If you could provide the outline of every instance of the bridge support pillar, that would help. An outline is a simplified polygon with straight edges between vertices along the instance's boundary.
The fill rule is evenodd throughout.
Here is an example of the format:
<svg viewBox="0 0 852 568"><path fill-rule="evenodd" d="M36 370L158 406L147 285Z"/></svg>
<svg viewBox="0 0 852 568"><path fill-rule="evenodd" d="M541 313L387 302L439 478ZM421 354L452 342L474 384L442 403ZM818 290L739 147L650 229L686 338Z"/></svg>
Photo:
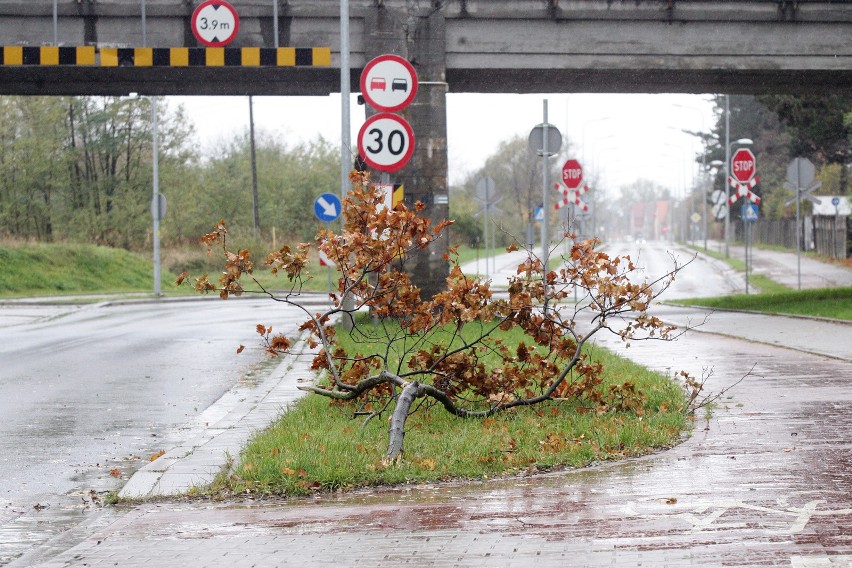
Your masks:
<svg viewBox="0 0 852 568"><path fill-rule="evenodd" d="M406 205L410 207L418 200L427 205L424 213L436 224L449 218L448 170L446 112L446 92L445 22L443 13L437 9L428 15L412 15L378 6L366 21L366 56L368 60L383 53L393 53L408 59L417 70L420 87L414 102L400 113L412 124L416 143L413 157L406 167L392 176L394 183L404 183ZM448 262L443 258L448 246L448 233L444 234L428 248L415 253L407 268L417 286L421 288L423 298L429 298L444 289L449 269Z"/></svg>

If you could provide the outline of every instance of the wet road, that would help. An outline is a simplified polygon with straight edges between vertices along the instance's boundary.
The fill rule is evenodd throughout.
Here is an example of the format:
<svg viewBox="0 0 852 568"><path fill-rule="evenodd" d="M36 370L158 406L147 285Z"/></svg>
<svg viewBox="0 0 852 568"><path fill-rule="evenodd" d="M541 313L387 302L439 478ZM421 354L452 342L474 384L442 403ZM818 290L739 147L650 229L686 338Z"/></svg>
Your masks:
<svg viewBox="0 0 852 568"><path fill-rule="evenodd" d="M675 268L675 263L683 265L689 262L666 293L664 298L669 299L729 294L744 292L745 286L744 276L737 273L726 264L706 256L699 256L693 260L695 252L667 241L649 241L639 244L632 241L616 241L604 245L602 250L613 256L629 255L636 266L635 281L647 280L652 282ZM496 256L496 272L490 277L496 287L507 287L509 277L517 275L517 265L526 258L526 252L519 251ZM469 274L476 273L476 262L469 262L462 266L462 271ZM553 255L560 255L564 252L561 247Z"/></svg>
<svg viewBox="0 0 852 568"><path fill-rule="evenodd" d="M333 563L349 566L647 566L848 566L852 558L852 441L852 370L848 360L842 361L695 331L672 343L636 342L625 351L618 341L605 342L641 363L669 373L681 368L699 376L706 369L714 370L707 386L715 391L732 385L754 366L751 375L727 392L710 416L698 413L692 437L676 448L643 458L578 470L515 479L399 488L301 500L244 502L222 504L169 502L141 505L72 548L37 565L45 567L182 565L193 566L326 566Z"/></svg>
<svg viewBox="0 0 852 568"><path fill-rule="evenodd" d="M728 388L754 366L752 374L725 395L709 417L699 413L694 435L680 446L654 456L575 471L508 480L402 488L304 500L247 502L221 504L168 502L111 510L97 517L79 532L54 542L52 548L14 565L58 566L237 565L325 566L332 562L345 565L492 566L597 566L601 565L734 566L815 566L852 564L852 399L850 362L693 331L674 343L636 342L627 350L617 341L600 337L601 342L648 366L670 373L683 368L696 376L711 368L710 390ZM668 296L707 295L732 282L718 265L706 260L706 269L686 268ZM671 265L665 247L649 243L639 254L637 263L653 275ZM798 321L781 318L775 326L792 338L800 328ZM824 333L824 344L832 342L832 334ZM765 317L729 314L733 318Z"/></svg>
<svg viewBox="0 0 852 568"><path fill-rule="evenodd" d="M644 280L652 282L678 266L683 266L672 285L665 291L662 300L733 294L744 292L745 288L744 276L737 273L726 264L706 256L698 255L693 251L666 241L647 241L642 243L619 241L605 244L604 249L610 255L629 256L638 270L631 280L637 282Z"/></svg>
<svg viewBox="0 0 852 568"><path fill-rule="evenodd" d="M76 306L8 305L0 307L0 539L0 561L23 544L2 536L35 513L47 510L43 517L58 516L74 520L107 491L117 490L153 453L173 447L193 425L193 419L238 381L247 381L270 367L260 351L254 327L257 323L275 323L278 330L287 313L278 307L272 313L268 302L245 300L227 301L192 301ZM30 537L35 542L46 536L35 529ZM240 343L249 347L240 356L234 354ZM60 525L47 532L68 528Z"/></svg>

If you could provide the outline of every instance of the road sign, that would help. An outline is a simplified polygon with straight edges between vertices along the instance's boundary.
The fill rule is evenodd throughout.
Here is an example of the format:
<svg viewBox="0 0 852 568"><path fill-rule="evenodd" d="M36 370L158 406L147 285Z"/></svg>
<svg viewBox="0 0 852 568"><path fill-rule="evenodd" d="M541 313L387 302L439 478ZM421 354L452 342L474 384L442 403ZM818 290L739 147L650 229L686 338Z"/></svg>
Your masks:
<svg viewBox="0 0 852 568"><path fill-rule="evenodd" d="M224 47L234 40L239 30L239 16L231 4L224 0L207 0L199 5L192 14L191 25L193 33L200 43L209 47Z"/></svg>
<svg viewBox="0 0 852 568"><path fill-rule="evenodd" d="M692 213L692 214L690 218L692 222L698 224L701 220L701 215L696 212Z"/></svg>
<svg viewBox="0 0 852 568"><path fill-rule="evenodd" d="M788 165L787 170L787 181L784 186L797 194L792 198L786 201L783 205L788 206L796 202L800 199L804 199L810 201L816 205L821 204L821 200L809 194L820 187L822 182L811 183L815 176L815 168L812 162L805 158L797 157L792 160Z"/></svg>
<svg viewBox="0 0 852 568"><path fill-rule="evenodd" d="M839 207L840 203L840 198L837 196L836 196L831 199L831 203L835 208Z"/></svg>
<svg viewBox="0 0 852 568"><path fill-rule="evenodd" d="M358 146L360 154L368 165L378 170L388 172L394 172L403 168L412 156L415 142L413 130L407 121L400 116L390 113L379 113L369 118L361 128L358 137Z"/></svg>
<svg viewBox="0 0 852 568"><path fill-rule="evenodd" d="M741 148L736 151L732 157L731 162L731 174L738 182L747 183L754 177L756 170L756 162L755 157L751 150L746 148Z"/></svg>
<svg viewBox="0 0 852 568"><path fill-rule="evenodd" d="M787 170L787 181L796 188L803 189L809 186L815 176L815 166L808 158L798 157L792 160L788 165Z"/></svg>
<svg viewBox="0 0 852 568"><path fill-rule="evenodd" d="M562 178L564 185L570 189L577 189L582 182L582 165L575 159L569 159L564 163L562 170Z"/></svg>
<svg viewBox="0 0 852 568"><path fill-rule="evenodd" d="M539 222L544 220L544 217L543 206L537 206L534 210L534 221Z"/></svg>
<svg viewBox="0 0 852 568"><path fill-rule="evenodd" d="M725 200L721 202L715 203L711 209L715 219L720 220L727 218L728 206Z"/></svg>
<svg viewBox="0 0 852 568"><path fill-rule="evenodd" d="M328 256L326 253L319 249L318 253L320 266L336 267L336 265Z"/></svg>
<svg viewBox="0 0 852 568"><path fill-rule="evenodd" d="M741 212L743 221L747 221L752 222L757 221L758 217L758 206L754 204L747 204L742 206Z"/></svg>
<svg viewBox="0 0 852 568"><path fill-rule="evenodd" d="M561 148L562 140L562 136L559 130L554 125L547 123L547 155L550 156L557 154ZM530 148L539 156L543 155L544 149L544 124L539 124L533 128L529 135L528 142Z"/></svg>
<svg viewBox="0 0 852 568"><path fill-rule="evenodd" d="M718 189L714 190L711 196L711 203L716 204L722 203L726 201L728 197L724 191Z"/></svg>
<svg viewBox="0 0 852 568"><path fill-rule="evenodd" d="M331 222L336 220L339 216L341 212L341 203L339 197L332 193L323 193L316 198L314 204L314 213L319 220L326 222Z"/></svg>
<svg viewBox="0 0 852 568"><path fill-rule="evenodd" d="M486 176L478 179L476 183L476 194L479 199L486 202L490 202L496 194L495 181L490 177Z"/></svg>
<svg viewBox="0 0 852 568"><path fill-rule="evenodd" d="M379 211L385 207L392 209L404 201L404 184L380 184L373 184L375 191L383 195L383 203L377 207L377 211Z"/></svg>
<svg viewBox="0 0 852 568"><path fill-rule="evenodd" d="M364 68L360 77L360 88L365 101L372 107L380 111L393 112L406 107L413 101L418 89L418 78L414 67L405 59L397 55L385 54L372 59Z"/></svg>

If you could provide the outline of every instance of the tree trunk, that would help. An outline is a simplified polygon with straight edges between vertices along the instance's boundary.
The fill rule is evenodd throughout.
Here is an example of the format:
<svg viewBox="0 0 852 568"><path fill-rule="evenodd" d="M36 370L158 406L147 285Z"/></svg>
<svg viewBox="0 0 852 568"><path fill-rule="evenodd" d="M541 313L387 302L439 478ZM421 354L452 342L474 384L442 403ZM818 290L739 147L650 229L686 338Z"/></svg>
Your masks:
<svg viewBox="0 0 852 568"><path fill-rule="evenodd" d="M399 396L398 400L390 421L388 450L385 459L386 462L390 462L400 457L403 451L404 427L411 405L415 399L423 395L423 390L419 382L415 381L406 385Z"/></svg>

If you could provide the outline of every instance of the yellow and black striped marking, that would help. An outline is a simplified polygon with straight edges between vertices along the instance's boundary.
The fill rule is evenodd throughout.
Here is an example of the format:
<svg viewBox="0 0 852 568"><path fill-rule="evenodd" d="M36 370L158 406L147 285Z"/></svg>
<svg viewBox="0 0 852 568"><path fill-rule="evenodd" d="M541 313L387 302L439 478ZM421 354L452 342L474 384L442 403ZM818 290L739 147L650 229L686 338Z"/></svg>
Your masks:
<svg viewBox="0 0 852 568"><path fill-rule="evenodd" d="M47 46L0 46L0 64L7 66L89 66L112 67L281 67L304 66L329 66L331 62L331 49L326 47L302 48L289 47L273 48L244 47L240 48L96 48L92 46L66 47Z"/></svg>

